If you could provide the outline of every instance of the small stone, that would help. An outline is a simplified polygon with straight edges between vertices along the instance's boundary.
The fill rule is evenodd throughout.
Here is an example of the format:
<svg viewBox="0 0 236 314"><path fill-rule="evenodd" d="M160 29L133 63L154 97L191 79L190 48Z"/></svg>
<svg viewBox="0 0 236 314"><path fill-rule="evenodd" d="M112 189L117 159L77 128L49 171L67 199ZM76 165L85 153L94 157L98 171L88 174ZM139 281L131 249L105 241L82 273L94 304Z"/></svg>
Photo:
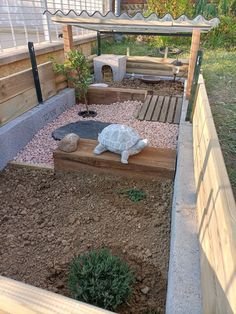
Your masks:
<svg viewBox="0 0 236 314"><path fill-rule="evenodd" d="M69 134L68 134L59 142L58 147L61 151L68 152L73 152L77 150L79 139L80 141L80 137L77 134L71 133Z"/></svg>
<svg viewBox="0 0 236 314"><path fill-rule="evenodd" d="M145 251L145 256L147 257L151 257L152 255L151 251L148 249Z"/></svg>
<svg viewBox="0 0 236 314"><path fill-rule="evenodd" d="M96 216L93 218L95 222L99 222L100 221L100 217Z"/></svg>
<svg viewBox="0 0 236 314"><path fill-rule="evenodd" d="M142 288L141 291L142 293L146 295L150 290L150 288L146 286L147 287Z"/></svg>

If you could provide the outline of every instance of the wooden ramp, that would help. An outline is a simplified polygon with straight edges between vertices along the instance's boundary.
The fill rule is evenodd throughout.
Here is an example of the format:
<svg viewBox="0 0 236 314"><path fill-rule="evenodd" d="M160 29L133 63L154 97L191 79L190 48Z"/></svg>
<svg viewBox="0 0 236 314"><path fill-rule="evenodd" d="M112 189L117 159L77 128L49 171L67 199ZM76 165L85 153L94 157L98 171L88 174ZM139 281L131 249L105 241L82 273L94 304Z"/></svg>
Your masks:
<svg viewBox="0 0 236 314"><path fill-rule="evenodd" d="M106 152L100 155L94 155L93 151L98 142L94 140L81 139L77 151L70 153L61 152L58 148L53 154L55 171L78 171L83 170L97 171L121 175L136 177L145 177L154 178L158 177L173 178L175 173L175 168L176 154L175 150L147 147L137 155L131 156L127 165L120 162L120 155L108 152Z"/></svg>
<svg viewBox="0 0 236 314"><path fill-rule="evenodd" d="M151 95L147 95L147 96L143 104L140 108L138 112L135 113L135 117L140 120L144 120L148 121L168 123L179 124L180 120L182 105L182 97L172 96L159 96L155 94Z"/></svg>

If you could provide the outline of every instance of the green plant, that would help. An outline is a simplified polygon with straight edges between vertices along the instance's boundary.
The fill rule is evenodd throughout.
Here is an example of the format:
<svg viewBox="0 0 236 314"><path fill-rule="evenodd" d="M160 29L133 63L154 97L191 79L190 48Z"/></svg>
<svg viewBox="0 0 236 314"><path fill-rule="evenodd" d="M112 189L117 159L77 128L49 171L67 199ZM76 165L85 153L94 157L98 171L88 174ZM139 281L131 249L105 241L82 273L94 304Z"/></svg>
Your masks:
<svg viewBox="0 0 236 314"><path fill-rule="evenodd" d="M58 64L60 63L53 62L53 68L56 73L63 74L72 85L75 89L76 97L80 99L84 99L86 107L87 112L89 112L88 106L87 95L88 88L92 81L92 78L86 58L80 51L76 50L72 50L67 53L67 56L63 64Z"/></svg>
<svg viewBox="0 0 236 314"><path fill-rule="evenodd" d="M134 282L134 277L127 264L118 257L113 255L107 249L103 249L99 251L92 251L84 255L75 257L70 266L69 279L69 287L75 299L89 303L110 310L114 310L121 304L127 301L131 293L131 287Z"/></svg>
<svg viewBox="0 0 236 314"><path fill-rule="evenodd" d="M140 201L146 198L147 196L147 194L143 191L133 188L134 189L128 189L120 191L120 194L124 194L128 196L131 201L135 202L135 203Z"/></svg>
<svg viewBox="0 0 236 314"><path fill-rule="evenodd" d="M219 47L230 49L228 48L235 47L236 45L236 17L224 16L220 16L220 23L218 27L214 28L208 33L207 34L202 36L202 40L203 39L205 43L204 44L205 47L216 48L221 48Z"/></svg>
<svg viewBox="0 0 236 314"><path fill-rule="evenodd" d="M192 14L193 9L193 5L189 5L189 0L147 0L148 12L149 13L155 12L158 16L163 16L168 13L169 13L175 18L176 18L183 14L188 14L188 15Z"/></svg>

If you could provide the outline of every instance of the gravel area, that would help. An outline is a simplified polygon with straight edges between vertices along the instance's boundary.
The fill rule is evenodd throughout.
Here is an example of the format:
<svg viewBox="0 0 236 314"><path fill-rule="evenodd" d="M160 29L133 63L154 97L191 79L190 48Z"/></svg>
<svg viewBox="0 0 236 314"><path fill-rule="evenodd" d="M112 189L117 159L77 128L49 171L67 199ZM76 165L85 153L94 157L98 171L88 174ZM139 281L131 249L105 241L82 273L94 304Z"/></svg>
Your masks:
<svg viewBox="0 0 236 314"><path fill-rule="evenodd" d="M178 135L178 126L172 124L144 121L139 121L133 117L133 113L136 108L141 105L141 102L135 101L129 101L121 103L116 103L108 105L90 105L90 110L96 110L98 115L94 118L86 118L89 120L93 119L105 122L118 123L122 123L134 128L143 138L147 138L150 146L164 148L168 148L175 149ZM53 165L53 158L52 153L57 148L58 142L53 139L51 135L53 130L66 124L78 121L79 120L84 120L84 118L78 116L78 112L85 109L83 104L78 104L66 111L53 121L40 130L19 154L14 159L20 162L26 162L36 164L49 164Z"/></svg>
<svg viewBox="0 0 236 314"><path fill-rule="evenodd" d="M61 294L70 296L67 286L69 263L75 255L84 253L91 249L107 248L113 253L125 259L134 272L136 280L133 289L133 293L128 305L120 307L117 312L121 314L131 314L164 313L165 306L169 249L170 215L172 192L172 180L157 179L151 180L136 179L81 172L75 174L55 175L53 170L35 170L10 166L0 173L0 222L1 226L0 241L0 253L1 257L0 274L18 280ZM139 189L146 193L146 198L138 203L132 202L126 195L119 193L125 189L134 189Z"/></svg>

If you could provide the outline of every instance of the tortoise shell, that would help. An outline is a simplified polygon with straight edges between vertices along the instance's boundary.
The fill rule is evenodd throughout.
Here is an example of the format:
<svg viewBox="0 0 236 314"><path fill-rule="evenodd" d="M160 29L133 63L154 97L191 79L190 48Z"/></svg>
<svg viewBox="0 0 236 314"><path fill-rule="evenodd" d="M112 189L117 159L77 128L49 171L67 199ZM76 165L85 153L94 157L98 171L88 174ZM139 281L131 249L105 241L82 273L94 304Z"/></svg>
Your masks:
<svg viewBox="0 0 236 314"><path fill-rule="evenodd" d="M125 125L117 124L111 124L103 129L101 133L100 133L98 137L98 141L109 150L117 152L116 151L121 152L125 150L127 150L133 146L141 139L140 137L134 129Z"/></svg>

